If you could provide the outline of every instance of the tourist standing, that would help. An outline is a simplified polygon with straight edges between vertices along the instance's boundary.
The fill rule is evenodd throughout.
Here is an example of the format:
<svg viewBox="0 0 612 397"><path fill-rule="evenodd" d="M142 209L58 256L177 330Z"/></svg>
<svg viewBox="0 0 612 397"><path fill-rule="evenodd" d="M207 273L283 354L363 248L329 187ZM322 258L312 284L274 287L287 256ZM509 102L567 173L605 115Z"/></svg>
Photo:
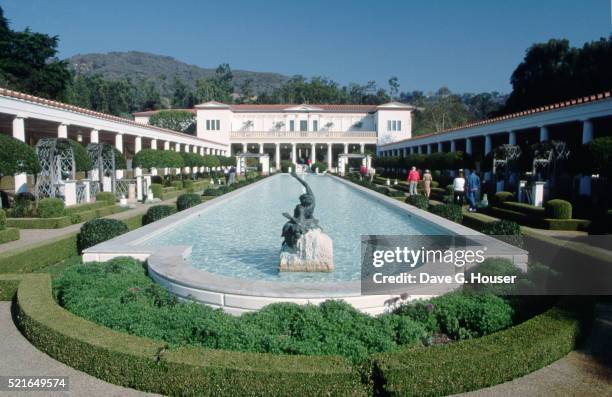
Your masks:
<svg viewBox="0 0 612 397"><path fill-rule="evenodd" d="M425 194L428 199L430 198L431 188L432 176L429 170L427 169L426 169L423 175L423 182Z"/></svg>
<svg viewBox="0 0 612 397"><path fill-rule="evenodd" d="M460 204L458 205L463 205L464 201L465 193L465 180L463 171L459 171L458 176L454 178L453 183L453 193L455 203Z"/></svg>
<svg viewBox="0 0 612 397"><path fill-rule="evenodd" d="M418 182L420 179L420 175L416 169L417 168L413 166L409 172L408 175L407 180L409 183L409 195L415 195L417 194L417 190Z"/></svg>
<svg viewBox="0 0 612 397"><path fill-rule="evenodd" d="M477 209L476 204L479 191L480 187L480 179L474 169L469 174L467 180L467 193L469 205L468 211L472 212L476 212Z"/></svg>

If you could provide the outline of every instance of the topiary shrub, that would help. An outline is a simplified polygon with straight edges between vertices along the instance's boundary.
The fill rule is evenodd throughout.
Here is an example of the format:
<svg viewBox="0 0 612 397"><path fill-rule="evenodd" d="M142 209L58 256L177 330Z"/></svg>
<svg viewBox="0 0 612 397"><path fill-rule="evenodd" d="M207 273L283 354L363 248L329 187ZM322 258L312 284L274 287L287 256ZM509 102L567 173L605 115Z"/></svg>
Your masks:
<svg viewBox="0 0 612 397"><path fill-rule="evenodd" d="M153 194L154 198L160 198L161 200L163 190L163 186L160 184L156 183L152 183L150 187Z"/></svg>
<svg viewBox="0 0 612 397"><path fill-rule="evenodd" d="M326 171L327 169L327 164L323 162L315 162L311 164L311 170L314 172L316 172L317 167L318 168L320 173L322 173Z"/></svg>
<svg viewBox="0 0 612 397"><path fill-rule="evenodd" d="M162 185L163 183L163 179L162 177L158 175L153 175L155 176L151 176L151 183L154 184L158 184Z"/></svg>
<svg viewBox="0 0 612 397"><path fill-rule="evenodd" d="M4 210L2 209L0 209L0 230L4 230L6 227L6 214Z"/></svg>
<svg viewBox="0 0 612 397"><path fill-rule="evenodd" d="M440 205L432 206L429 211L437 215L445 218L457 223L461 223L463 219L463 215L461 206L454 204L442 204Z"/></svg>
<svg viewBox="0 0 612 397"><path fill-rule="evenodd" d="M501 192L496 192L493 198L493 203L497 206L501 205L502 204L507 201L515 201L515 198L513 193L512 192L504 191L499 191Z"/></svg>
<svg viewBox="0 0 612 397"><path fill-rule="evenodd" d="M183 181L179 180L175 181L172 181L170 185L178 190L182 190L183 188Z"/></svg>
<svg viewBox="0 0 612 397"><path fill-rule="evenodd" d="M113 192L100 192L96 194L96 201L99 202L106 202L114 204L116 202L116 198Z"/></svg>
<svg viewBox="0 0 612 397"><path fill-rule="evenodd" d="M163 205L156 205L149 208L143 218L143 225L149 224L164 218L173 214L177 212L175 206Z"/></svg>
<svg viewBox="0 0 612 397"><path fill-rule="evenodd" d="M65 215L65 205L63 200L59 198L45 198L39 201L37 210L39 217L44 218L53 218L60 217Z"/></svg>
<svg viewBox="0 0 612 397"><path fill-rule="evenodd" d="M78 235L77 240L78 246L81 251L85 249L96 245L125 233L129 231L128 226L122 221L114 219L103 218L99 218L87 222L82 226Z"/></svg>
<svg viewBox="0 0 612 397"><path fill-rule="evenodd" d="M388 194L391 197L405 197L405 193L403 191L399 190L390 190Z"/></svg>
<svg viewBox="0 0 612 397"><path fill-rule="evenodd" d="M546 202L545 205L545 209L547 218L558 219L572 219L572 205L567 201L559 199L554 199Z"/></svg>
<svg viewBox="0 0 612 397"><path fill-rule="evenodd" d="M7 215L12 218L31 217L35 216L35 198L32 194L28 192L16 194L14 205L10 208Z"/></svg>
<svg viewBox="0 0 612 397"><path fill-rule="evenodd" d="M427 210L429 206L429 201L427 197L422 195L413 195L406 198L405 202L418 208L423 210Z"/></svg>
<svg viewBox="0 0 612 397"><path fill-rule="evenodd" d="M201 196L197 194L189 193L188 194L184 194L180 195L177 199L177 207L178 211L181 211L199 204L202 202Z"/></svg>

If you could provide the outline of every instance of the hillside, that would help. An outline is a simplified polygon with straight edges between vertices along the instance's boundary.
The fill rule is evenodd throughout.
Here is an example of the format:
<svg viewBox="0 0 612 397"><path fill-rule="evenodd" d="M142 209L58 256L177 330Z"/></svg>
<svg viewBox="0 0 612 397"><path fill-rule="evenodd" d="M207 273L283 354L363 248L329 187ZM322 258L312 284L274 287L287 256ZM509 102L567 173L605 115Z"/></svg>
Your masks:
<svg viewBox="0 0 612 397"><path fill-rule="evenodd" d="M204 68L179 61L171 57L141 52L132 51L128 52L120 52L80 54L71 57L66 60L69 64L69 68L77 73L87 75L100 74L109 79L115 79L128 78L135 82L143 79L156 80L163 96L170 96L174 89L174 77L176 76L188 85L193 88L198 79L210 77L215 73L215 68ZM276 73L256 72L240 70L233 70L235 91L239 92L238 88L244 80L251 78L253 89L257 94L270 91L282 85L289 77Z"/></svg>

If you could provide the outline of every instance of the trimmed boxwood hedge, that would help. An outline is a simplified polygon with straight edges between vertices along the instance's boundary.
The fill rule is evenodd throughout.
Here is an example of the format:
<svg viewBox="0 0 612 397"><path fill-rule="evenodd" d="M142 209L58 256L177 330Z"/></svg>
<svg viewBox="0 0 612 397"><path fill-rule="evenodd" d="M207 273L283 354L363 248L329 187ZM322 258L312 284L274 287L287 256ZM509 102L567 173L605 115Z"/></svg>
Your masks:
<svg viewBox="0 0 612 397"><path fill-rule="evenodd" d="M191 193L187 193L179 196L176 203L178 211L182 211L188 208L192 207L201 203L202 199L200 195Z"/></svg>
<svg viewBox="0 0 612 397"><path fill-rule="evenodd" d="M111 192L100 192L96 194L96 201L98 202L103 201L101 202L113 203L113 205L116 201L116 196Z"/></svg>
<svg viewBox="0 0 612 397"><path fill-rule="evenodd" d="M0 230L4 230L6 227L6 214L4 210L2 209L0 209Z"/></svg>
<svg viewBox="0 0 612 397"><path fill-rule="evenodd" d="M164 205L154 205L149 208L143 218L143 225L149 224L171 215L177 212L176 208L174 206Z"/></svg>
<svg viewBox="0 0 612 397"><path fill-rule="evenodd" d="M25 337L34 345L52 357L70 366L111 383L166 395L239 396L267 396L271 395L300 396L323 395L346 396L367 396L367 389L361 382L359 371L344 359L332 356L312 357L234 352L195 348L169 349L165 343L110 330L80 318L59 307L52 298L50 276L46 274L35 274L24 278L19 287L17 294L18 325Z"/></svg>
<svg viewBox="0 0 612 397"><path fill-rule="evenodd" d="M59 262L74 256L78 255L77 242L77 233L48 240L43 242L19 249L6 252L0 254L0 274L7 273L30 273L34 271ZM130 231L142 226L143 215L141 214L124 220Z"/></svg>
<svg viewBox="0 0 612 397"><path fill-rule="evenodd" d="M430 207L430 211L434 214L445 218L457 223L461 223L463 218L462 207L456 204L440 204L442 205L437 205Z"/></svg>
<svg viewBox="0 0 612 397"><path fill-rule="evenodd" d="M575 313L557 308L552 308L546 312L509 329L476 339L470 339L449 344L429 347L418 347L395 353L380 354L375 356L373 366L374 387L380 395L397 396L436 396L454 394L475 390L505 382L527 374L543 367L562 357L574 349L580 334L580 317Z"/></svg>
<svg viewBox="0 0 612 397"><path fill-rule="evenodd" d="M163 188L162 184L154 183L152 183L150 187L154 198L156 198L161 199L162 195Z"/></svg>
<svg viewBox="0 0 612 397"><path fill-rule="evenodd" d="M72 225L71 217L67 216L61 216L63 217L49 218L7 218L7 226L22 229L57 229L66 227Z"/></svg>
<svg viewBox="0 0 612 397"><path fill-rule="evenodd" d="M37 211L38 215L42 218L54 218L61 217L65 215L65 208L64 201L59 198L43 198L38 202Z"/></svg>
<svg viewBox="0 0 612 397"><path fill-rule="evenodd" d="M19 229L15 228L5 228L0 230L0 244L17 240L19 240L20 236L20 234Z"/></svg>
<svg viewBox="0 0 612 397"><path fill-rule="evenodd" d="M414 195L408 196L405 200L405 202L418 208L423 210L427 210L429 207L429 200L426 196L417 194L418 195Z"/></svg>
<svg viewBox="0 0 612 397"><path fill-rule="evenodd" d="M80 250L83 250L128 232L129 230L126 224L121 221L116 219L101 218L89 221L82 225L78 237L78 245Z"/></svg>
<svg viewBox="0 0 612 397"><path fill-rule="evenodd" d="M552 219L561 219L563 220L572 219L572 205L567 201L560 199L554 199L546 202L545 205L546 217Z"/></svg>

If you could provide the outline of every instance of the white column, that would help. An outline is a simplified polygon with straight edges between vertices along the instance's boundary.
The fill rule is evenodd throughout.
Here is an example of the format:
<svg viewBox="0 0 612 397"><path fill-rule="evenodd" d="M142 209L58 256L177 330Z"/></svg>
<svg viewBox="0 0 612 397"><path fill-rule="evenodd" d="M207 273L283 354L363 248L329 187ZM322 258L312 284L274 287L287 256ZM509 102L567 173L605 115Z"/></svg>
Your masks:
<svg viewBox="0 0 612 397"><path fill-rule="evenodd" d="M115 147L118 151L122 153L124 152L123 147L123 134L118 132L115 136ZM116 178L118 179L122 179L124 175L124 170L116 170Z"/></svg>
<svg viewBox="0 0 612 397"><path fill-rule="evenodd" d="M205 154L205 149L204 147L200 147L199 150L199 154L202 156L206 155Z"/></svg>
<svg viewBox="0 0 612 397"><path fill-rule="evenodd" d="M142 168L136 167L134 170L134 175L136 178L136 197L138 201L142 201L144 197L143 186ZM135 154L142 150L142 136L136 136L134 140L134 152Z"/></svg>
<svg viewBox="0 0 612 397"><path fill-rule="evenodd" d="M293 165L297 164L297 156L296 149L297 144L293 143L292 144L292 162L295 164Z"/></svg>
<svg viewBox="0 0 612 397"><path fill-rule="evenodd" d="M275 143L275 164L276 172L280 172L281 168L281 161L280 157L281 153L280 148L280 143L276 142L278 143Z"/></svg>
<svg viewBox="0 0 612 397"><path fill-rule="evenodd" d="M516 132L514 131L509 131L508 139L508 143L511 145L517 145L517 141Z"/></svg>
<svg viewBox="0 0 612 397"><path fill-rule="evenodd" d="M490 135L486 135L485 138L485 146L484 150L485 154L486 155L490 153L492 149L492 139Z"/></svg>
<svg viewBox="0 0 612 397"><path fill-rule="evenodd" d="M264 154L264 143L259 143L259 154Z"/></svg>
<svg viewBox="0 0 612 397"><path fill-rule="evenodd" d="M316 162L316 143L311 143L311 149L310 158L312 163Z"/></svg>
<svg viewBox="0 0 612 397"><path fill-rule="evenodd" d="M466 148L465 152L468 154L472 154L472 142L471 138L466 138Z"/></svg>
<svg viewBox="0 0 612 397"><path fill-rule="evenodd" d="M242 143L242 153L247 153L247 143Z"/></svg>
<svg viewBox="0 0 612 397"><path fill-rule="evenodd" d="M329 172L331 172L332 164L332 143L328 143L327 146L327 164Z"/></svg>
<svg viewBox="0 0 612 397"><path fill-rule="evenodd" d="M90 133L90 142L93 143L99 143L99 131L96 129L92 129Z"/></svg>
<svg viewBox="0 0 612 397"><path fill-rule="evenodd" d="M164 143L163 150L167 150L166 151L170 150L170 142L168 141L164 141ZM169 170L166 166L164 169L164 175L167 175L169 171Z"/></svg>
<svg viewBox="0 0 612 397"><path fill-rule="evenodd" d="M594 135L594 131L593 124L591 120L583 120L582 141L582 145L586 144L593 140ZM590 196L592 191L592 182L591 175L582 175L580 182L579 190L581 195L586 195Z"/></svg>
<svg viewBox="0 0 612 397"><path fill-rule="evenodd" d="M432 144L427 144L427 154L431 154L432 152Z"/></svg>
<svg viewBox="0 0 612 397"><path fill-rule="evenodd" d="M423 150L421 145L420 144L417 148L417 152L420 154L422 154Z"/></svg>
<svg viewBox="0 0 612 397"><path fill-rule="evenodd" d="M437 146L437 150L438 152L442 152L443 150L443 144L442 142L438 142Z"/></svg>
<svg viewBox="0 0 612 397"><path fill-rule="evenodd" d="M155 139L151 139L150 144L150 149L157 150L157 140Z"/></svg>
<svg viewBox="0 0 612 397"><path fill-rule="evenodd" d="M343 153L347 153L348 155L349 150L348 146L350 146L346 143L344 143Z"/></svg>
<svg viewBox="0 0 612 397"><path fill-rule="evenodd" d="M58 138L68 138L68 125L63 123L60 123L58 127Z"/></svg>
<svg viewBox="0 0 612 397"><path fill-rule="evenodd" d="M360 145L360 153L363 154L365 153L365 145L366 144L362 143Z"/></svg>
<svg viewBox="0 0 612 397"><path fill-rule="evenodd" d="M545 126L541 126L540 129L540 142L547 141L549 140L549 132L547 127Z"/></svg>
<svg viewBox="0 0 612 397"><path fill-rule="evenodd" d="M456 152L456 140L451 140L450 143L450 151L452 152Z"/></svg>
<svg viewBox="0 0 612 397"><path fill-rule="evenodd" d="M12 125L12 134L14 138L22 142L25 142L25 118L20 116L16 116L13 120ZM25 173L14 174L14 189L15 193L20 193L28 191L27 180L27 174Z"/></svg>

